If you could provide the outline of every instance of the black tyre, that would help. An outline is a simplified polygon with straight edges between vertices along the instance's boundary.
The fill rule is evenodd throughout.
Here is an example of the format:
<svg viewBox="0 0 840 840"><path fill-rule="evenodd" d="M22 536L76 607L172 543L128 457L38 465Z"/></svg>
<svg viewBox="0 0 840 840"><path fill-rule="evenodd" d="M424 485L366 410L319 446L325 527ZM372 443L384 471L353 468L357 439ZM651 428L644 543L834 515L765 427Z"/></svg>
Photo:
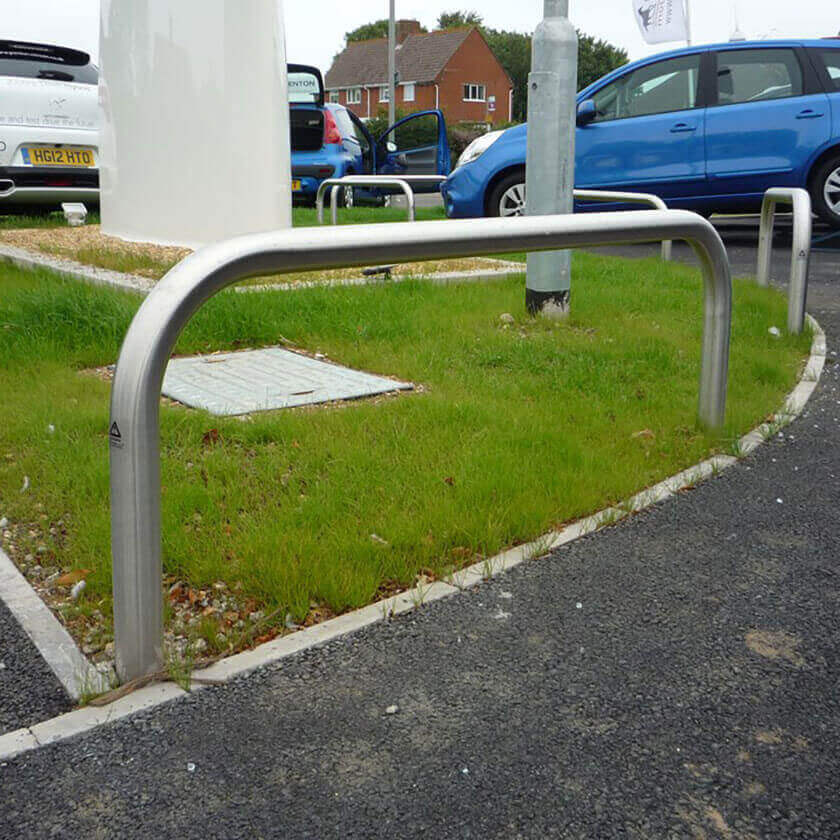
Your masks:
<svg viewBox="0 0 840 840"><path fill-rule="evenodd" d="M811 192L813 210L821 219L834 227L840 228L840 154L833 156L824 162L816 172L812 181Z"/></svg>
<svg viewBox="0 0 840 840"><path fill-rule="evenodd" d="M493 188L488 200L487 215L495 217L507 217L524 215L526 194L525 173L522 169L505 177Z"/></svg>

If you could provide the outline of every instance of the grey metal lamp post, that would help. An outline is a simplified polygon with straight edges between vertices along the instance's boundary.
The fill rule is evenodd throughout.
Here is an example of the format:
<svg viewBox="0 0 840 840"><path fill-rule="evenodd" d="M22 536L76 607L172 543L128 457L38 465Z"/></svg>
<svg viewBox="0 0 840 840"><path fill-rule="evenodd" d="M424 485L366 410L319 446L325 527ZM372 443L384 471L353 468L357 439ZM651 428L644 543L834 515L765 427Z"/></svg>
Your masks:
<svg viewBox="0 0 840 840"><path fill-rule="evenodd" d="M576 32L568 18L568 0L545 0L544 19L534 31L532 53L532 68L528 82L528 139L526 173L527 215L532 216L571 213L573 209L574 163L578 45ZM541 313L560 318L568 313L571 288L571 254L567 251L529 254L527 267L526 306L532 314Z"/></svg>

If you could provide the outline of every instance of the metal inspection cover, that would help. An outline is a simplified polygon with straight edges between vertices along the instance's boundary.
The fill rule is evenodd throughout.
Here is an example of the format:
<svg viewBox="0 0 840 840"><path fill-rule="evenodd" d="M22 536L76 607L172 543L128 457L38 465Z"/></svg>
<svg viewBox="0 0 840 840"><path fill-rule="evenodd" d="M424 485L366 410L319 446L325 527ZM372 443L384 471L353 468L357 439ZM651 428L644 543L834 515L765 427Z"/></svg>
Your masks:
<svg viewBox="0 0 840 840"><path fill-rule="evenodd" d="M361 372L279 348L262 349L205 356L171 359L166 370L162 391L165 396L191 407L203 409L215 415L230 416L371 396L397 390L412 390L414 385Z"/></svg>

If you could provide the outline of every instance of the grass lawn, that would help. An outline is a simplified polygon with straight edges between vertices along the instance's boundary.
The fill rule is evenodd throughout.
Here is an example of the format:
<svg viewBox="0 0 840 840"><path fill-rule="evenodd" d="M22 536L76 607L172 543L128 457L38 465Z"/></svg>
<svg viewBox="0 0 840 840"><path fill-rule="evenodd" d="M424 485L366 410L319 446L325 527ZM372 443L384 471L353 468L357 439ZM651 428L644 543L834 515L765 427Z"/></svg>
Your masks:
<svg viewBox="0 0 840 840"><path fill-rule="evenodd" d="M201 634L215 650L231 649L234 629L250 611L278 612L269 633L281 631L287 611L298 622L357 608L424 575L433 578L630 495L716 451L728 451L732 440L779 408L807 353L809 336L772 338L767 328L786 324L786 302L780 293L739 280L736 294L726 434L718 438L699 432L695 425L702 316L700 272L686 266L576 254L572 318L560 325L526 317L522 277L483 284L436 285L410 281L395 285L239 295L224 291L198 314L178 344L178 354L284 343L320 353L339 363L421 384L418 393L316 408L256 414L245 422L169 405L162 407L164 565L168 583L178 579L200 594L191 618L169 612L170 630L179 635ZM0 516L10 520L4 546L56 606L78 638L108 640L111 610L107 440L109 383L88 370L114 362L138 300L136 296L1 266L0 281ZM217 581L232 593L233 610L200 609ZM68 569L87 576L87 587L76 605L67 599ZM499 322L506 311L517 319L511 327Z"/></svg>

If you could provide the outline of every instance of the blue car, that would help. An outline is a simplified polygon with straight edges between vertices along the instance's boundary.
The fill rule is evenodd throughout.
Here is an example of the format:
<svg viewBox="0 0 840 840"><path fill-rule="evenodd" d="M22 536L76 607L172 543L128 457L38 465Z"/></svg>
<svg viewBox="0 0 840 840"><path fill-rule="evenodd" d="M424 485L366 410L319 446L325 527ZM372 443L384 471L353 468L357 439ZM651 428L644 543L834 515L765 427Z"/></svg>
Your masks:
<svg viewBox="0 0 840 840"><path fill-rule="evenodd" d="M707 216L715 212L752 212L759 208L763 192L773 186L803 187L810 191L815 212L828 223L840 228L840 41L828 40L739 42L681 49L628 64L587 87L578 96L575 187L656 193L672 207L690 209ZM526 124L483 136L467 148L442 188L447 213L451 218L521 215L525 206ZM608 205L576 205L576 209L607 209Z"/></svg>
<svg viewBox="0 0 840 840"><path fill-rule="evenodd" d="M323 80L319 69L302 65L288 65L291 124L292 176L293 200L297 203L314 203L319 186L326 178L371 174L394 175L447 175L451 170L450 154L444 117L440 111L434 110L415 113L397 122L379 137L374 138L359 118L349 109L335 103L325 103ZM343 187L338 203L350 207L360 198L381 198L385 191ZM430 191L437 191L438 185L424 187ZM417 187L416 193L425 189Z"/></svg>

